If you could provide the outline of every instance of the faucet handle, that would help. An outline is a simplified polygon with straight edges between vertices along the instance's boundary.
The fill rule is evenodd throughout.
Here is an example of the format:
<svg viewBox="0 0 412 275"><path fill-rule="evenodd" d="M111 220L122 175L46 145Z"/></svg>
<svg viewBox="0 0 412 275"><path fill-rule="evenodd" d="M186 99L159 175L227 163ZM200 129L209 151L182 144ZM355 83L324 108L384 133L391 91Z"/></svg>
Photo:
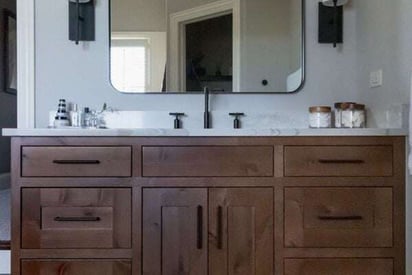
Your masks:
<svg viewBox="0 0 412 275"><path fill-rule="evenodd" d="M170 116L174 116L175 117L174 124L174 129L181 129L181 122L180 117L185 115L185 113L173 112L169 113Z"/></svg>
<svg viewBox="0 0 412 275"><path fill-rule="evenodd" d="M241 128L240 119L241 116L245 116L245 114L243 113L236 112L234 113L229 113L229 116L233 116L234 118L234 129L239 129Z"/></svg>

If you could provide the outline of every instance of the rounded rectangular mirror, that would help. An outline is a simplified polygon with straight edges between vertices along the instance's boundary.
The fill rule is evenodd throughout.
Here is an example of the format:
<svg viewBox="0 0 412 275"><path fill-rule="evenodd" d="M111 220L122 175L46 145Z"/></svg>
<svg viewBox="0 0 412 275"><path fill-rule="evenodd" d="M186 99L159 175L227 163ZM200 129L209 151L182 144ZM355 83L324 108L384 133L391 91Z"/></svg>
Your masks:
<svg viewBox="0 0 412 275"><path fill-rule="evenodd" d="M184 93L201 92L205 86L215 92L254 93L289 93L298 91L303 84L304 78L304 0L121 0L111 0L110 11L111 20L110 43L110 71L111 83L118 91L126 93Z"/></svg>

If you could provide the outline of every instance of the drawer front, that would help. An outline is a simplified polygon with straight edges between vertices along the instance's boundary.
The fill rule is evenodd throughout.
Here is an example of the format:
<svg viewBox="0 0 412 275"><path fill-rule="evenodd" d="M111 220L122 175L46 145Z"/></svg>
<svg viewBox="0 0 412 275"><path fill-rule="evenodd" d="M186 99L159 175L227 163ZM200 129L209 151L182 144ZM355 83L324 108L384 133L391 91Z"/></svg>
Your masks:
<svg viewBox="0 0 412 275"><path fill-rule="evenodd" d="M393 247L392 207L393 203L392 196L392 188L285 188L285 247L332 248Z"/></svg>
<svg viewBox="0 0 412 275"><path fill-rule="evenodd" d="M393 151L392 146L286 146L284 154L285 168L285 176L294 177L317 176L345 176L349 177L354 176L393 176Z"/></svg>
<svg viewBox="0 0 412 275"><path fill-rule="evenodd" d="M159 147L151 147L145 146L143 149L143 176L146 177L272 177L274 168L274 148L271 146L177 146Z"/></svg>
<svg viewBox="0 0 412 275"><path fill-rule="evenodd" d="M287 259L285 262L285 275L390 275L394 274L394 268L393 259Z"/></svg>
<svg viewBox="0 0 412 275"><path fill-rule="evenodd" d="M55 248L131 248L131 190L126 188L121 189L61 188L24 188L22 192L22 248L30 249Z"/></svg>
<svg viewBox="0 0 412 275"><path fill-rule="evenodd" d="M21 263L21 274L24 275L95 275L132 275L131 266L131 261L123 260L59 260L23 260Z"/></svg>
<svg viewBox="0 0 412 275"><path fill-rule="evenodd" d="M132 151L131 147L74 147L67 146L63 147L40 147L24 146L22 149L22 176L25 177L130 177L132 174L131 170L132 164Z"/></svg>

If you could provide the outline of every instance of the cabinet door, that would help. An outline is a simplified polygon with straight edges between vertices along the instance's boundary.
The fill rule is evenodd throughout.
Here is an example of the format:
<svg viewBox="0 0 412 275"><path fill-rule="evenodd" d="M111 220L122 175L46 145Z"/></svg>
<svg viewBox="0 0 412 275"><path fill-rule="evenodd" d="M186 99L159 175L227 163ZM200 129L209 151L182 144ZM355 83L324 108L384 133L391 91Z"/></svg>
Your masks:
<svg viewBox="0 0 412 275"><path fill-rule="evenodd" d="M168 188L170 189L143 189L143 275L177 275L181 274L190 275L207 275L207 269L207 189L185 188L187 189Z"/></svg>
<svg viewBox="0 0 412 275"><path fill-rule="evenodd" d="M272 188L229 188L227 189L217 188L215 189L210 189L209 198L209 232L210 237L209 250L209 270L211 275L266 275L273 274L274 256L273 226L274 206L274 193Z"/></svg>

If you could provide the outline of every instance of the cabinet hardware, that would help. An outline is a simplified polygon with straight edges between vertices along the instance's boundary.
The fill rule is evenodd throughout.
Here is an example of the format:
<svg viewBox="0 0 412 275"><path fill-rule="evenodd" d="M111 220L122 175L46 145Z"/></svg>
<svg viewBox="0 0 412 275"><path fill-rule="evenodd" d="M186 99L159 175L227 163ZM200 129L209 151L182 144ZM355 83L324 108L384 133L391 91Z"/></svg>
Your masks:
<svg viewBox="0 0 412 275"><path fill-rule="evenodd" d="M352 216L318 216L318 219L321 220L361 220L364 218L361 216L354 215Z"/></svg>
<svg viewBox="0 0 412 275"><path fill-rule="evenodd" d="M337 160L333 159L319 159L318 162L324 164L361 164L366 162L364 160L348 159Z"/></svg>
<svg viewBox="0 0 412 275"><path fill-rule="evenodd" d="M99 217L56 217L55 216L54 221L59 222L97 222L101 220L101 218Z"/></svg>
<svg viewBox="0 0 412 275"><path fill-rule="evenodd" d="M217 210L217 248L219 249L223 249L223 207L219 206Z"/></svg>
<svg viewBox="0 0 412 275"><path fill-rule="evenodd" d="M197 247L200 251L203 247L203 208L202 206L198 206L197 209Z"/></svg>
<svg viewBox="0 0 412 275"><path fill-rule="evenodd" d="M100 164L100 161L98 160L53 160L54 165L55 164L70 165L89 165Z"/></svg>

